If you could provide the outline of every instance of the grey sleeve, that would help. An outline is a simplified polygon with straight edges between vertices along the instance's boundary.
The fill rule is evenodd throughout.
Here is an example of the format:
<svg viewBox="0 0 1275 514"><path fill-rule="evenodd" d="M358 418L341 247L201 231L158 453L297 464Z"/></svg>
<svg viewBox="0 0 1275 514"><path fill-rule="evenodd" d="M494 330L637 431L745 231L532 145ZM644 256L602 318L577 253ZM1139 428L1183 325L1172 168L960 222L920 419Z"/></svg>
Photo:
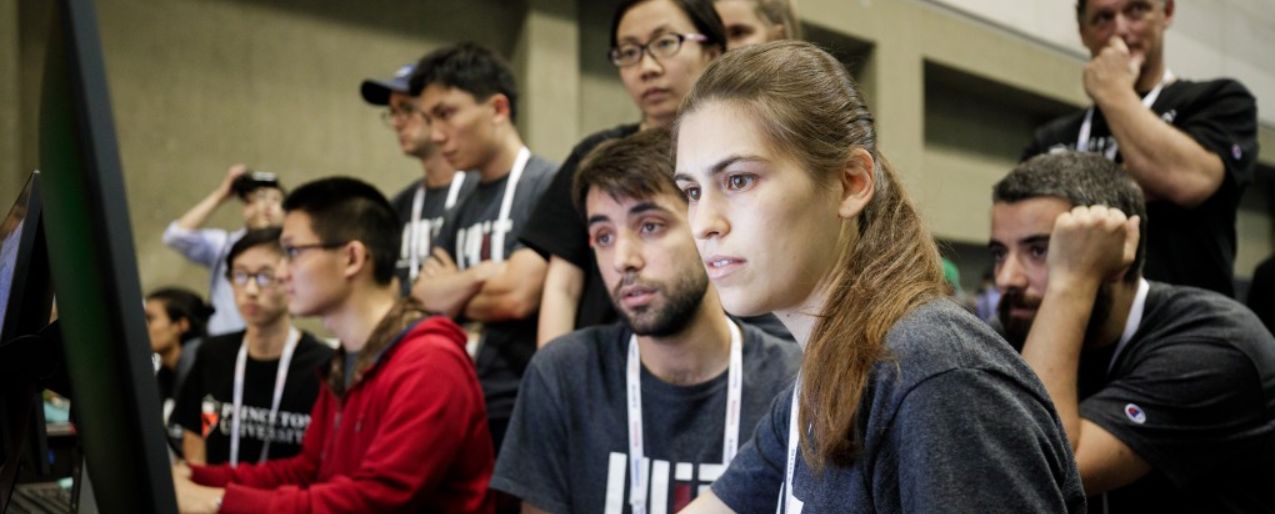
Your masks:
<svg viewBox="0 0 1275 514"><path fill-rule="evenodd" d="M742 446L724 474L711 485L712 492L736 513L743 514L773 513L777 505L786 470L789 416L793 386L789 385L772 402L770 411L761 418L751 439Z"/></svg>
<svg viewBox="0 0 1275 514"><path fill-rule="evenodd" d="M1084 512L1085 500L1070 448L1050 408L1012 378L982 370L958 369L936 375L914 386L899 403L893 422L879 451L871 478L873 494L878 498L895 496L902 512L926 513L937 512L959 513Z"/></svg>
<svg viewBox="0 0 1275 514"><path fill-rule="evenodd" d="M546 361L542 358L533 361L526 371L490 484L491 488L511 494L540 509L552 513L569 513L567 445L567 420L556 385L544 370Z"/></svg>

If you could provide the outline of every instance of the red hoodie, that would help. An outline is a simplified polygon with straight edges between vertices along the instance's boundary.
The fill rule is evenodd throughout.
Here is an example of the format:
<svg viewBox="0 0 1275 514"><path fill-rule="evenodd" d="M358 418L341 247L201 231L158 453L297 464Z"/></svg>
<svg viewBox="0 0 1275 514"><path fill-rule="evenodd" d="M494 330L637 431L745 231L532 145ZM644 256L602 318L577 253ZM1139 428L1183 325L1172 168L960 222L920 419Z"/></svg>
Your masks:
<svg viewBox="0 0 1275 514"><path fill-rule="evenodd" d="M408 512L493 513L494 503L487 490L494 459L485 413L483 396L473 365L464 348L466 336L456 324L441 316L420 320L416 306L403 301L386 317L358 358L354 382L343 396L342 351L334 360L331 383L320 389L299 455L255 465L192 467L192 480L199 484L226 488L220 513L379 513Z"/></svg>

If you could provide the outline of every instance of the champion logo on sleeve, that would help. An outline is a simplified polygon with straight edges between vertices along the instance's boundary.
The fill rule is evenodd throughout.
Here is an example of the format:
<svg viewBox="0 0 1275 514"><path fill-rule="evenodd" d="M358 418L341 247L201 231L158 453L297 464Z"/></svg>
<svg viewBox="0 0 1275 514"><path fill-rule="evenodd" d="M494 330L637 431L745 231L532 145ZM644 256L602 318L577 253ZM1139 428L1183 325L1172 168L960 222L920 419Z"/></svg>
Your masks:
<svg viewBox="0 0 1275 514"><path fill-rule="evenodd" d="M1125 415L1133 422L1139 424L1144 424L1146 420L1146 415L1142 408L1133 403L1129 403L1124 408Z"/></svg>
<svg viewBox="0 0 1275 514"><path fill-rule="evenodd" d="M1243 150L1239 144L1233 144L1231 148L1231 153L1234 160L1241 160L1243 154Z"/></svg>

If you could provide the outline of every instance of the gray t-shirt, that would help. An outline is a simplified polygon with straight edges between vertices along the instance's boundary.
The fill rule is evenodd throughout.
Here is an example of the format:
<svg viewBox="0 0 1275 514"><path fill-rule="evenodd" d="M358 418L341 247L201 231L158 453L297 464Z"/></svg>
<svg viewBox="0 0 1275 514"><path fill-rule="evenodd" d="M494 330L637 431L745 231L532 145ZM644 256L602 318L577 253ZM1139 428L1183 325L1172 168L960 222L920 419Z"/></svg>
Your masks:
<svg viewBox="0 0 1275 514"><path fill-rule="evenodd" d="M422 181L418 180L399 192L391 201L402 226L400 254L395 266L395 273L399 280L402 293L405 297L411 294L412 256L416 256L418 269L428 260L432 251L431 244L441 231L445 215L448 210L447 201L452 191L452 184L434 188L426 188L421 207L419 222L413 223L412 217L415 201ZM477 175L458 172L453 181L458 181L455 199L452 208L458 205L477 188L478 180ZM413 238L415 238L416 246L412 247Z"/></svg>
<svg viewBox="0 0 1275 514"><path fill-rule="evenodd" d="M503 233L503 256L507 259L522 246L517 241L526 228L531 212L556 173L557 165L534 154L528 161L515 190L508 223L503 223L498 219L509 176L484 184L480 183L474 192L445 216L444 226L433 246L447 251L462 270L494 258L492 247L497 233ZM479 380L485 392L487 413L490 420L507 420L511 413L523 371L536 347L537 314L532 313L527 319L485 324L481 333L481 341L476 363Z"/></svg>
<svg viewBox="0 0 1275 514"><path fill-rule="evenodd" d="M590 327L561 337L539 351L527 370L518 402L490 486L511 494L536 507L554 513L629 513L626 366L631 330L620 324ZM662 381L643 369L641 374L644 454L650 461L648 512L675 512L687 504L723 472L722 451L728 373L696 386L675 386ZM743 324L740 436L747 439L775 396L792 381L800 364L800 349L796 344L773 337L753 327Z"/></svg>
<svg viewBox="0 0 1275 514"><path fill-rule="evenodd" d="M1044 387L1020 357L984 323L952 302L946 299L931 301L903 317L886 336L887 359L875 367L867 391L859 407L858 432L863 435L860 456L848 467L828 465L817 477L799 456L793 480L795 496L805 504L803 512L1031 513L1084 513L1086 501L1071 449ZM775 513L786 464L791 392L790 386L759 424L752 441L744 446L725 474L711 486L714 494L740 514Z"/></svg>

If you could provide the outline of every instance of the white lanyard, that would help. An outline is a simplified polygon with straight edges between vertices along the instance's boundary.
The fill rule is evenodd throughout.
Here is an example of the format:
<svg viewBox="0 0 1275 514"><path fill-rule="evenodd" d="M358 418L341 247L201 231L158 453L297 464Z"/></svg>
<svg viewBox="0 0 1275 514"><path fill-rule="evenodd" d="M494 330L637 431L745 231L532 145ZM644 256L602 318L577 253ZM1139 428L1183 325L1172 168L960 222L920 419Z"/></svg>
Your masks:
<svg viewBox="0 0 1275 514"><path fill-rule="evenodd" d="M1080 129L1076 146L1076 151L1081 152L1087 152L1089 147L1089 142L1092 126L1092 121L1094 114L1095 107L1090 107L1086 112L1085 116ZM1166 68L1161 80L1141 101L1146 108L1150 109L1158 98L1164 86L1174 80L1174 76L1172 72ZM1114 160L1118 149L1118 143L1113 141L1112 145L1105 150L1105 157L1109 160Z"/></svg>
<svg viewBox="0 0 1275 514"><path fill-rule="evenodd" d="M1123 331L1122 335L1112 356L1108 368L1108 373L1111 372L1118 357L1125 348L1139 327L1144 313L1146 300L1149 290L1149 283L1144 279L1139 279L1138 289Z"/></svg>
<svg viewBox="0 0 1275 514"><path fill-rule="evenodd" d="M643 429L640 376L641 364L637 335L630 338L627 362L627 392L629 429L630 501L632 514L646 514L646 477L642 471L641 464L644 458ZM728 387L723 440L723 465L728 464L733 460L738 448L740 421L742 381L742 336L740 328L733 322L728 320L731 335L730 358L728 369Z"/></svg>
<svg viewBox="0 0 1275 514"><path fill-rule="evenodd" d="M510 219L511 211L517 186L525 167L531 156L529 149L524 146L518 152L512 169L509 175L502 201L497 221L492 230L492 260L498 263L504 261L505 255L505 234L512 229L512 223Z"/></svg>
<svg viewBox="0 0 1275 514"><path fill-rule="evenodd" d="M781 486L781 491L777 501L776 514L801 514L804 504L794 496L792 484L798 452L800 436L798 427L799 411L799 394L801 381L799 374L795 381L790 408L790 416L788 434L788 443L785 476L784 482Z"/></svg>
<svg viewBox="0 0 1275 514"><path fill-rule="evenodd" d="M419 274L421 259L429 257L420 255L419 250L420 224L426 193L425 181L423 179L414 196L411 214L409 236L409 278L413 284ZM450 210L456 202L464 182L464 172L455 172L444 204L444 210Z"/></svg>
<svg viewBox="0 0 1275 514"><path fill-rule="evenodd" d="M281 355L277 369L271 407L267 421L271 429L266 431L265 441L262 447L259 462L265 461L270 442L273 438L273 429L276 419L291 359L300 337L299 331L295 328L290 327L288 337ZM239 458L241 414L245 372L246 367L248 342L246 336L240 347L236 360L233 388L233 412L229 459L231 467L238 466Z"/></svg>

